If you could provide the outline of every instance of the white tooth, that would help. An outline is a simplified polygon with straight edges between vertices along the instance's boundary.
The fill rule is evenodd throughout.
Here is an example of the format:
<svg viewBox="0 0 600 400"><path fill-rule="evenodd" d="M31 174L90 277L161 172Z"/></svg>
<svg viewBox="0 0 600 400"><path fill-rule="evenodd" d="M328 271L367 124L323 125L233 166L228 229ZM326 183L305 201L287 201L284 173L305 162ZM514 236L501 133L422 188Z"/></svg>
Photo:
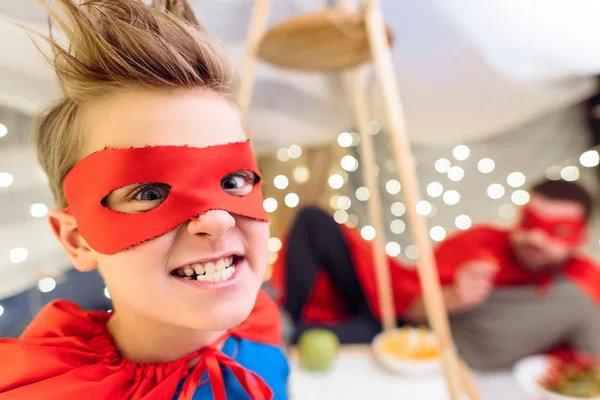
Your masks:
<svg viewBox="0 0 600 400"><path fill-rule="evenodd" d="M184 276L184 271L180 268L179 267L176 271L176 274L181 277Z"/></svg>
<svg viewBox="0 0 600 400"><path fill-rule="evenodd" d="M226 269L227 277L228 278L230 278L233 274L235 272L235 268L234 267L230 267Z"/></svg>
<svg viewBox="0 0 600 400"><path fill-rule="evenodd" d="M212 274L216 272L216 266L214 263L210 262L209 262L205 264L204 267L206 274Z"/></svg>
<svg viewBox="0 0 600 400"><path fill-rule="evenodd" d="M186 276L190 276L194 274L194 270L190 267L185 267L184 272L184 273Z"/></svg>
<svg viewBox="0 0 600 400"><path fill-rule="evenodd" d="M220 279L223 280L227 280L229 278L228 274L226 270L222 270L220 273Z"/></svg>
<svg viewBox="0 0 600 400"><path fill-rule="evenodd" d="M193 267L196 273L196 274L201 275L205 273L204 269L201 264L194 264Z"/></svg>
<svg viewBox="0 0 600 400"><path fill-rule="evenodd" d="M232 265L233 261L233 257L231 256L226 258L226 266L228 267Z"/></svg>
<svg viewBox="0 0 600 400"><path fill-rule="evenodd" d="M215 274L213 273L211 274L204 275L206 276L206 281L209 282L214 282Z"/></svg>
<svg viewBox="0 0 600 400"><path fill-rule="evenodd" d="M216 271L223 271L226 267L227 266L224 259L221 259L217 261L216 266Z"/></svg>
<svg viewBox="0 0 600 400"><path fill-rule="evenodd" d="M184 276L183 279L186 280L192 280L192 277L188 276Z"/></svg>
<svg viewBox="0 0 600 400"><path fill-rule="evenodd" d="M216 272L218 273L212 274L212 282L220 282L221 280L220 273Z"/></svg>
<svg viewBox="0 0 600 400"><path fill-rule="evenodd" d="M207 280L206 275L198 275L196 279L198 280L196 281L205 281Z"/></svg>

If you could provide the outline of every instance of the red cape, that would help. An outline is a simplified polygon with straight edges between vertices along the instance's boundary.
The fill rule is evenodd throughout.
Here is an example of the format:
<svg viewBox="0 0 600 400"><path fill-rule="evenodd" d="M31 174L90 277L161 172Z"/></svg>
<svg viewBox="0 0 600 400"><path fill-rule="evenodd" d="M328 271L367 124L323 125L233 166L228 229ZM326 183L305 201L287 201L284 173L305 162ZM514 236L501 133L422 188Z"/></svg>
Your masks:
<svg viewBox="0 0 600 400"><path fill-rule="evenodd" d="M463 232L456 233L444 241L435 251L441 283L445 285L452 284L457 270L464 262L485 259L494 260L500 268L495 280L496 287L542 283L548 283L547 277L539 276L525 270L519 266L512 252L507 230L486 226L478 226ZM322 272L318 275L309 300L303 311L303 318L306 322L325 323L336 323L349 318L346 304L326 273ZM344 226L340 226L350 251L356 273L370 307L376 317L380 318L380 309L374 274L372 243L363 239L358 232ZM419 280L414 266L403 264L393 258L388 257L396 311L400 318L404 312L421 293ZM563 268L563 275L574 283L600 306L600 268L589 259L578 256L571 259ZM272 282L282 305L285 300L285 265L286 243L274 267Z"/></svg>
<svg viewBox="0 0 600 400"><path fill-rule="evenodd" d="M175 396L177 387L181 380L189 374L188 366L189 360L200 355L200 362L186 381L180 398L190 399L200 378L208 369L211 376L211 383L216 399L224 399L224 392L219 391L219 382L213 381L213 373L218 378L221 366L230 367L246 391L261 399L270 399L272 395L261 379L212 347L208 347L175 362L155 364L134 363L121 358L106 327L111 314L104 312L85 312L69 301L55 301L43 309L19 339L0 339L0 392L2 400L25 400L40 399L46 396L58 399L123 399L170 400ZM243 323L229 331L228 335L266 344L281 345L281 323L277 305L261 290L251 314Z"/></svg>

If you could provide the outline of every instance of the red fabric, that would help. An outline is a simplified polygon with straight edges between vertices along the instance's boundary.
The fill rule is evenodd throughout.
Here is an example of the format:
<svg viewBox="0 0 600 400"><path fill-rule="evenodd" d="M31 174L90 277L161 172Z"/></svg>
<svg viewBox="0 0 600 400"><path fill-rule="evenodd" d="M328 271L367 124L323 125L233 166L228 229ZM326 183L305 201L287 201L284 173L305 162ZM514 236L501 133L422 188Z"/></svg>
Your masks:
<svg viewBox="0 0 600 400"><path fill-rule="evenodd" d="M583 218L563 219L550 219L540 216L532 209L527 206L523 208L521 219L516 229L529 230L540 229L555 240L557 240L569 245L580 245L585 239L585 230L586 222Z"/></svg>
<svg viewBox="0 0 600 400"><path fill-rule="evenodd" d="M259 182L251 193L243 197L228 194L221 188L221 180L230 174L244 169L258 173L250 142L239 142L202 148L182 146L163 146L123 149L110 148L91 154L75 165L65 179L64 190L69 205L67 209L78 221L78 227L83 236L94 249L104 254L113 254L164 234L190 219L212 209L220 209L239 215L263 221L269 221L263 206L263 199ZM171 186L169 195L158 207L143 213L127 214L114 211L102 205L101 201L113 190L137 183L162 183Z"/></svg>
<svg viewBox="0 0 600 400"><path fill-rule="evenodd" d="M226 400L221 367L228 367L235 375L244 389L252 399L267 400L272 398L272 391L260 377L229 358L214 347L229 335L267 344L280 345L281 326L277 307L265 293L261 291L251 314L243 323L232 329L214 345L195 352L183 359L168 363L147 364L130 362L121 358L106 327L110 314L102 312L85 312L74 304L66 301L57 301L46 306L19 339L0 339L0 353L4 362L0 363L0 392L2 400L28 400L42 398L47 394L57 399L97 399L170 400L174 395L180 380L188 375L189 361L200 355L200 360L186 381L179 399L191 400L201 376L208 370L215 400Z"/></svg>
<svg viewBox="0 0 600 400"><path fill-rule="evenodd" d="M522 268L514 257L509 239L509 231L487 226L479 226L453 235L444 241L435 251L440 280L443 285L453 284L457 269L465 262L486 259L495 262L500 268L495 280L496 287L531 284L547 285L551 284L551 277L546 274L535 274ZM381 317L373 266L372 242L365 241L357 231L341 226L344 237L349 247L357 275L374 316ZM404 265L389 257L390 271L396 312L400 318L404 312L420 294L420 283L415 269ZM600 306L600 268L589 259L578 256L571 259L562 270L565 277L575 284ZM330 306L336 303L337 292L329 280L319 288L318 302L313 295L306 306L315 315L329 315L328 323L341 322L347 315L337 314L339 308ZM280 257L274 267L274 274L279 280L276 284L281 300L285 295L285 280L281 280L285 270L285 257ZM306 322L322 322L309 320Z"/></svg>
<svg viewBox="0 0 600 400"><path fill-rule="evenodd" d="M462 264L469 261L487 259L499 265L499 270L494 282L496 287L533 284L551 284L551 276L545 273L539 274L526 270L519 265L512 250L508 230L487 226L478 226L452 236L443 242L436 250L436 257L442 284L449 284L453 283L456 271ZM564 265L561 270L563 275L575 284L600 306L600 268L589 259L582 256L575 256Z"/></svg>

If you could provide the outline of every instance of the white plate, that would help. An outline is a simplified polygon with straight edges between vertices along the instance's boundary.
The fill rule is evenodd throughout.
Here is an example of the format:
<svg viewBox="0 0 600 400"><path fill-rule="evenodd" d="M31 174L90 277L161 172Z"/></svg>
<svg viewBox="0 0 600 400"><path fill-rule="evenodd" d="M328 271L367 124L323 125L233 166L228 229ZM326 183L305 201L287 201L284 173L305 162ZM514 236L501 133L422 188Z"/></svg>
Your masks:
<svg viewBox="0 0 600 400"><path fill-rule="evenodd" d="M375 337L372 342L372 346L375 357L379 362L392 371L411 376L436 374L441 372L441 358L438 357L425 360L417 360L403 359L387 354L381 350L381 342L384 332L382 332ZM428 340L433 343L437 343L437 339L431 331L428 336ZM417 329L413 329L415 340L416 341Z"/></svg>
<svg viewBox="0 0 600 400"><path fill-rule="evenodd" d="M523 359L516 364L513 369L513 376L519 384L533 399L546 400L584 400L581 398L560 395L549 391L544 388L538 382L546 373L550 365L550 358L546 356L531 356ZM593 397L586 400L600 400L600 397Z"/></svg>

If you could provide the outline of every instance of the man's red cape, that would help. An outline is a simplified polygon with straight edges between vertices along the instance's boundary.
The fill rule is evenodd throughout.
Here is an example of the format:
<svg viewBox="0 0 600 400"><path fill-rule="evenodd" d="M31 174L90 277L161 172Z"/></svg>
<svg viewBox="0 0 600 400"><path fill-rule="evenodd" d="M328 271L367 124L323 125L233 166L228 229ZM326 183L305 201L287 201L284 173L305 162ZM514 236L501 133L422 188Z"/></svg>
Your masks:
<svg viewBox="0 0 600 400"><path fill-rule="evenodd" d="M26 330L19 339L0 339L0 397L4 400L28 400L45 398L64 399L125 399L168 400L172 399L181 380L189 374L188 366L190 359L203 353L199 352L177 361L169 363L146 364L130 362L121 358L105 325L112 314L104 312L85 312L76 305L67 301L55 301L44 308ZM274 345L281 345L281 323L277 305L261 290L250 317L227 333L232 336L257 342ZM187 393L193 393L193 386ZM244 369L238 365L233 368ZM263 398L271 398L266 394Z"/></svg>
<svg viewBox="0 0 600 400"><path fill-rule="evenodd" d="M465 262L477 260L489 260L495 262L500 268L495 280L496 287L533 284L550 284L550 277L536 275L519 266L512 251L509 236L509 231L489 226L479 226L450 236L435 251L440 280L444 286L453 283L458 268ZM306 322L325 323L341 322L349 317L346 304L326 273L322 272L317 276L309 301L303 311L303 318ZM363 239L358 232L341 225L340 227L351 254L357 276L373 314L380 318L380 309L374 274L372 243ZM405 265L393 258L388 258L393 289L396 312L400 318L404 312L421 293L419 280L414 266ZM575 256L562 268L562 274L575 284L600 306L600 268L590 260L581 256ZM285 302L285 258L287 242L285 243L279 258L274 266L272 282L281 303Z"/></svg>

